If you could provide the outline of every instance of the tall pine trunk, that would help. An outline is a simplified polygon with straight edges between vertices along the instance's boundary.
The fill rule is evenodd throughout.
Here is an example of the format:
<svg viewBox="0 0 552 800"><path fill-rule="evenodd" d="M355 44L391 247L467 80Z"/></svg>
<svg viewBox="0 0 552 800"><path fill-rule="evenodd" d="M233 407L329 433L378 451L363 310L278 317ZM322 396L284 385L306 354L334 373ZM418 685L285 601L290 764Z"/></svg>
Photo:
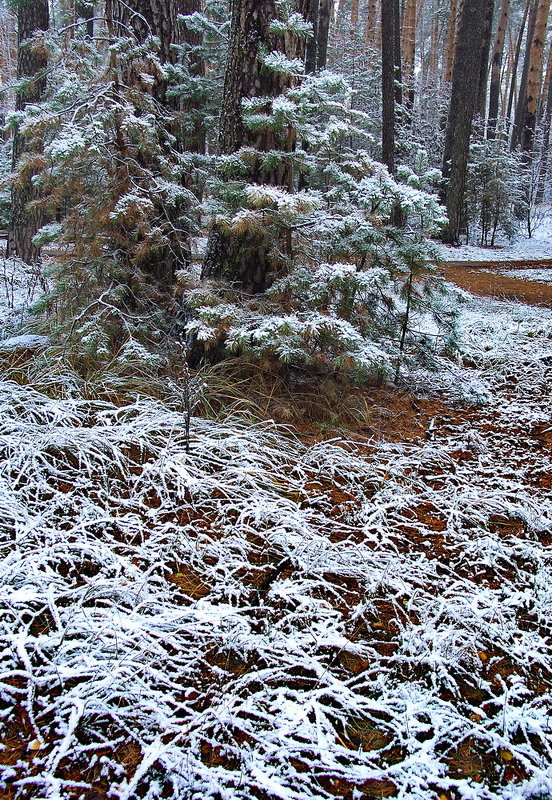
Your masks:
<svg viewBox="0 0 552 800"><path fill-rule="evenodd" d="M395 44L396 26L395 16L396 8L396 0L382 0L381 6L382 12L382 107L382 160L392 175L395 170L395 129L396 125L395 92L396 50Z"/></svg>
<svg viewBox="0 0 552 800"><path fill-rule="evenodd" d="M502 0L500 12L491 61L491 73L489 97L489 102L487 122L487 138L492 140L495 136L499 113L499 109L501 86L501 76L506 35L510 12L511 0Z"/></svg>
<svg viewBox="0 0 552 800"><path fill-rule="evenodd" d="M364 33L364 40L367 47L374 50L377 46L377 39L378 21L380 6L379 0L368 0Z"/></svg>
<svg viewBox="0 0 552 800"><path fill-rule="evenodd" d="M486 0L486 11L483 35L483 39L479 86L477 105L477 112L481 117L483 121L485 120L487 100L488 81L489 69L489 61L491 46L492 32L494 13L495 0Z"/></svg>
<svg viewBox="0 0 552 800"><path fill-rule="evenodd" d="M551 0L539 0L537 9L534 33L530 51L529 67L520 138L522 148L528 155L533 152L541 87L544 65L544 47L550 11Z"/></svg>
<svg viewBox="0 0 552 800"><path fill-rule="evenodd" d="M308 41L306 46L305 71L309 74L313 74L319 70L325 69L327 61L327 54L329 31L332 10L333 4L332 0L311 0L310 7L309 21L313 27L313 35Z"/></svg>
<svg viewBox="0 0 552 800"><path fill-rule="evenodd" d="M508 94L508 100L506 112L506 119L508 127L510 129L511 142L513 140L515 125L515 121L512 116L517 86L517 78L522 45L526 27L533 4L533 0L526 0L524 11L517 37L512 63L511 72L511 76Z"/></svg>
<svg viewBox="0 0 552 800"><path fill-rule="evenodd" d="M542 105L543 109L543 117L542 121L543 129L543 136L540 161L538 175L538 182L536 198L537 204L544 202L546 184L548 176L550 157L550 139L552 120L552 86L549 79L543 87ZM547 69L547 73L552 72L552 44L549 50Z"/></svg>
<svg viewBox="0 0 552 800"><path fill-rule="evenodd" d="M531 57L531 51L535 30L537 13L539 0L531 0L530 10L528 16L526 40L525 52L522 73L519 85L514 121L513 125L510 145L513 151L521 144L525 122L527 90Z"/></svg>
<svg viewBox="0 0 552 800"><path fill-rule="evenodd" d="M40 260L40 251L33 243L33 237L42 225L43 217L39 208L30 204L38 200L38 191L32 181L36 171L32 165L32 158L40 153L41 141L31 141L17 128L14 132L12 158L13 170L19 169L19 175L12 187L11 198L11 216L7 247L8 253L14 253L26 263L34 263ZM49 13L48 0L20 0L17 6L18 52L17 75L18 79L30 79L16 92L16 110L22 111L30 104L36 104L42 100L46 86L46 77L47 59L43 52L39 51L30 44L29 40L36 31L46 31L49 26Z"/></svg>
<svg viewBox="0 0 552 800"><path fill-rule="evenodd" d="M405 0L402 23L402 39L401 43L402 59L402 74L405 82L408 88L407 92L406 105L408 109L412 109L414 102L414 95L413 80L415 64L417 15L418 5L418 0Z"/></svg>
<svg viewBox="0 0 552 800"><path fill-rule="evenodd" d="M448 243L457 243L461 229L467 167L472 127L478 96L482 56L484 27L487 5L479 0L464 0L459 23L452 79L451 96L446 133L443 163L443 175L447 182L444 198L449 220L442 239Z"/></svg>
<svg viewBox="0 0 552 800"><path fill-rule="evenodd" d="M451 0L450 5L450 14L444 49L444 78L446 83L450 84L452 79L455 51L457 26L458 8L458 0Z"/></svg>

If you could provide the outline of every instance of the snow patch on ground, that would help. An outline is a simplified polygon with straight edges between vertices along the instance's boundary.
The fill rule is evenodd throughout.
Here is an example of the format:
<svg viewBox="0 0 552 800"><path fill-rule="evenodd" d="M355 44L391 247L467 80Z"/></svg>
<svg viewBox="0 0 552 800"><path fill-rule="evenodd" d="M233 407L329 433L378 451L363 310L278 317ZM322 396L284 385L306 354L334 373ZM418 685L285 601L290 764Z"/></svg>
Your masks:
<svg viewBox="0 0 552 800"><path fill-rule="evenodd" d="M16 332L24 321L29 308L47 288L44 276L39 267L26 265L19 259L15 257L0 258L0 339ZM0 251L4 250L4 242L0 241Z"/></svg>
<svg viewBox="0 0 552 800"><path fill-rule="evenodd" d="M552 284L552 269L519 269L497 270L480 270L481 272L485 272L502 275L506 277Z"/></svg>
<svg viewBox="0 0 552 800"><path fill-rule="evenodd" d="M439 245L440 256L443 261L468 262L535 260L536 261L552 259L552 207L547 206L540 209L537 216L535 230L532 237L522 236L512 243L502 242L494 248L472 245L465 245L458 247Z"/></svg>

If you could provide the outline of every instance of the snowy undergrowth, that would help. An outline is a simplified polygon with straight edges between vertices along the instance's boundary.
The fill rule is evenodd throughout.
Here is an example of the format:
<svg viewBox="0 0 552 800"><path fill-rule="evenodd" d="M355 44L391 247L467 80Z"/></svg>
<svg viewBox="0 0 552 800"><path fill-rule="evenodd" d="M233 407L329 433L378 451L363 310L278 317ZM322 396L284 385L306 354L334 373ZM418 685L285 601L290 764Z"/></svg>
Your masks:
<svg viewBox="0 0 552 800"><path fill-rule="evenodd" d="M454 394L458 381L477 380L491 402L460 421L436 417L426 440L409 445L326 442L307 447L268 424L253 426L237 416L224 423L194 419L189 453L182 416L148 399L120 409L102 402L52 399L14 383L0 382L0 565L2 781L24 798L108 796L115 798L274 798L379 797L538 798L552 794L551 666L552 538L551 462L546 423L550 426L550 400L543 390L552 375L552 315L548 311L477 299L463 312L463 364L453 365L441 379L443 394Z"/></svg>
<svg viewBox="0 0 552 800"><path fill-rule="evenodd" d="M46 288L45 279L38 268L26 265L19 259L15 257L0 258L0 338L9 335L19 327L24 322L27 309ZM4 249L5 243L0 240L0 250Z"/></svg>

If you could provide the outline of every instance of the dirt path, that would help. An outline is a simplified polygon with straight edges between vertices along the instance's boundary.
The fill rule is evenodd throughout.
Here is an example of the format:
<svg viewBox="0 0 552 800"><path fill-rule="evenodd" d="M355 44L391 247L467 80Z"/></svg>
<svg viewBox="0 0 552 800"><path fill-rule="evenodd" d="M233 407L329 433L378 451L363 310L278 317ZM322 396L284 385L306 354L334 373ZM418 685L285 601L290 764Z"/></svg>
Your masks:
<svg viewBox="0 0 552 800"><path fill-rule="evenodd" d="M552 269L552 260L541 261L529 260L520 260L516 261L462 262L447 262L442 267L442 273L446 279L467 290L474 294L513 300L520 300L531 305L552 306L552 285L535 281L526 281L506 275L500 273L513 269ZM491 273L487 270L497 270Z"/></svg>

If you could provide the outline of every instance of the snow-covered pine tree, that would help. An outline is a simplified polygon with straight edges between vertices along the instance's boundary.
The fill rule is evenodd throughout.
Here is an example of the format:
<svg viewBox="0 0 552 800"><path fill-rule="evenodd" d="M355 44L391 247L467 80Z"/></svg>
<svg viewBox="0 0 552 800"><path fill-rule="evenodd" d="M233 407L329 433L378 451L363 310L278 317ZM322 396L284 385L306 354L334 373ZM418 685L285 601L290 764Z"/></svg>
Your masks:
<svg viewBox="0 0 552 800"><path fill-rule="evenodd" d="M116 21L108 16L100 42L91 42L84 25L71 26L71 38L63 27L51 31L46 43L55 68L50 74L48 91L41 105L16 121L24 130L40 132L44 142L43 164L37 180L50 223L37 232L34 245L53 243L58 251L51 272L53 290L42 302L57 312L55 319L71 332L71 342L94 363L107 359L138 336L161 339L160 315L171 301L172 273L189 263L189 238L197 199L183 178L187 161L179 151L177 134L179 110L164 100L168 77L155 36L138 38L124 25L125 36L118 36ZM162 85L162 94L151 88ZM144 315L150 320L144 327Z"/></svg>
<svg viewBox="0 0 552 800"><path fill-rule="evenodd" d="M260 246L272 265L271 284L263 294L243 294L239 282L203 284L192 290L187 282L186 299L198 315L187 329L217 357L223 350L276 365L301 365L327 372L339 372L354 380L396 374L404 358L427 356L435 343L449 341L451 317L429 263L433 255L425 237L445 221L437 199L417 187L429 174L421 167L422 177L408 169L406 185L393 180L386 168L369 157L365 151L352 149L349 142L369 138L367 115L351 109L351 88L342 77L325 71L318 76L308 76L266 106L266 100L253 98L243 102L243 125L261 138L277 142L291 136L296 143L294 149L261 151L251 147L220 157L219 172L224 178L215 182L210 207L217 228L228 240L246 236ZM251 182L251 165L286 176L287 184L278 186ZM404 231L392 227L390 221L398 205L407 223ZM432 315L431 337L420 322Z"/></svg>

